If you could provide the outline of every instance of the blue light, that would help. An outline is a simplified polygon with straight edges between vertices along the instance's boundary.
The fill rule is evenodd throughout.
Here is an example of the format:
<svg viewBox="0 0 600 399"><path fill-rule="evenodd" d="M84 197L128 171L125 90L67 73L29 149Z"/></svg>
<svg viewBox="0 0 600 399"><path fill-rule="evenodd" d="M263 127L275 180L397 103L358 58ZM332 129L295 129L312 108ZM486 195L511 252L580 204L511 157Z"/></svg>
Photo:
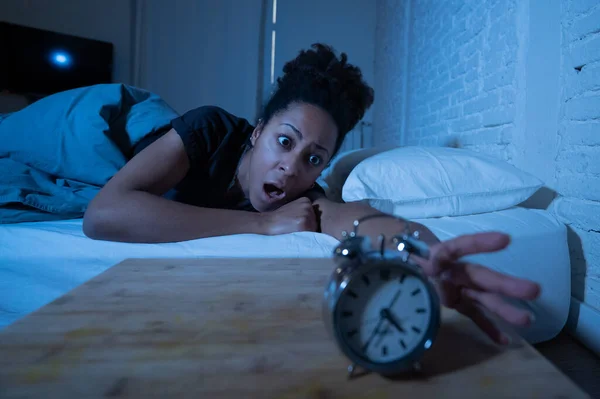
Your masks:
<svg viewBox="0 0 600 399"><path fill-rule="evenodd" d="M52 63L60 67L68 67L71 63L71 59L68 53L61 51L56 51L58 52L53 52L51 55L51 59Z"/></svg>

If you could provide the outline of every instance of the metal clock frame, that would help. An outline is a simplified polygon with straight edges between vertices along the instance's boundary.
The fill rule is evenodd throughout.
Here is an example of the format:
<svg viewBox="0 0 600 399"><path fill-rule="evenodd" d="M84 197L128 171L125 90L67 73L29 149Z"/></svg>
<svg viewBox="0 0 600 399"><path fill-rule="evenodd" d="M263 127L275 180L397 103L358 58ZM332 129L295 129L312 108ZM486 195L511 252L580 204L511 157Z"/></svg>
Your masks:
<svg viewBox="0 0 600 399"><path fill-rule="evenodd" d="M348 367L349 377L353 377L356 366L383 375L396 375L419 367L418 363L426 351L432 347L434 343L441 324L441 307L439 298L434 287L420 267L410 262L409 255L413 253L425 257L429 256L427 245L418 239L418 231L410 235L407 221L405 233L393 237L393 242L397 245L398 251L384 250L385 237L380 236L380 250L372 250L369 238L357 236L357 229L361 221L357 219L354 223L354 231L349 235L344 233L345 238L336 248L334 252L335 268L328 281L323 298L323 316L327 330L336 342L338 347L347 358L353 363ZM338 306L340 297L346 292L351 281L368 271L379 269L384 267L397 270L417 278L425 284L431 305L431 312L429 325L423 337L412 352L399 360L386 363L371 361L350 347L344 338L338 324ZM383 216L378 214L370 217L376 217Z"/></svg>

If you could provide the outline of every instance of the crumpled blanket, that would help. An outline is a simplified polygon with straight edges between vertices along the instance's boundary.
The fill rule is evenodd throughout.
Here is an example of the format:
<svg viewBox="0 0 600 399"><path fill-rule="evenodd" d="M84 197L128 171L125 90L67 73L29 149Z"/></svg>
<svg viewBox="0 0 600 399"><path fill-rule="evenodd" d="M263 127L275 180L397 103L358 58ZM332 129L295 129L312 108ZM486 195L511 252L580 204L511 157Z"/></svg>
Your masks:
<svg viewBox="0 0 600 399"><path fill-rule="evenodd" d="M133 155L136 144L146 136L168 128L172 119L179 115L158 96L145 90L122 84L103 84L61 92L44 98L17 112L0 116L0 223L10 223L55 220L82 217L90 201L102 187Z"/></svg>

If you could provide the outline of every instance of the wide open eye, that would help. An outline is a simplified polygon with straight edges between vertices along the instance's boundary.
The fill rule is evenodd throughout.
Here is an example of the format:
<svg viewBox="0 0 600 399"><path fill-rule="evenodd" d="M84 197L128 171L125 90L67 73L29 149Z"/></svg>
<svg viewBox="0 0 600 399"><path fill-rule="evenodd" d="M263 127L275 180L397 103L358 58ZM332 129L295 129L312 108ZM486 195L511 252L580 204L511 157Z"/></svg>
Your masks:
<svg viewBox="0 0 600 399"><path fill-rule="evenodd" d="M321 164L322 160L319 156L313 155L312 154L309 158L309 161L312 165L317 166Z"/></svg>
<svg viewBox="0 0 600 399"><path fill-rule="evenodd" d="M278 137L278 140L279 144L286 148L288 148L290 147L292 143L291 139L286 136L282 135Z"/></svg>

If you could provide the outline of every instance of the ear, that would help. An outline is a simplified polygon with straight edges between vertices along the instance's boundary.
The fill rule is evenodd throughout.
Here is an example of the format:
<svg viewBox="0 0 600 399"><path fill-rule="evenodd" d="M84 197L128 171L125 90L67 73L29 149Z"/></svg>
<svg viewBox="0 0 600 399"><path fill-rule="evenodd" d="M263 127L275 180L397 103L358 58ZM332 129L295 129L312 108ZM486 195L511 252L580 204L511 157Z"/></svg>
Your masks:
<svg viewBox="0 0 600 399"><path fill-rule="evenodd" d="M264 125L262 120L259 120L259 122L251 135L250 140L252 146L255 146L257 140L262 132Z"/></svg>

